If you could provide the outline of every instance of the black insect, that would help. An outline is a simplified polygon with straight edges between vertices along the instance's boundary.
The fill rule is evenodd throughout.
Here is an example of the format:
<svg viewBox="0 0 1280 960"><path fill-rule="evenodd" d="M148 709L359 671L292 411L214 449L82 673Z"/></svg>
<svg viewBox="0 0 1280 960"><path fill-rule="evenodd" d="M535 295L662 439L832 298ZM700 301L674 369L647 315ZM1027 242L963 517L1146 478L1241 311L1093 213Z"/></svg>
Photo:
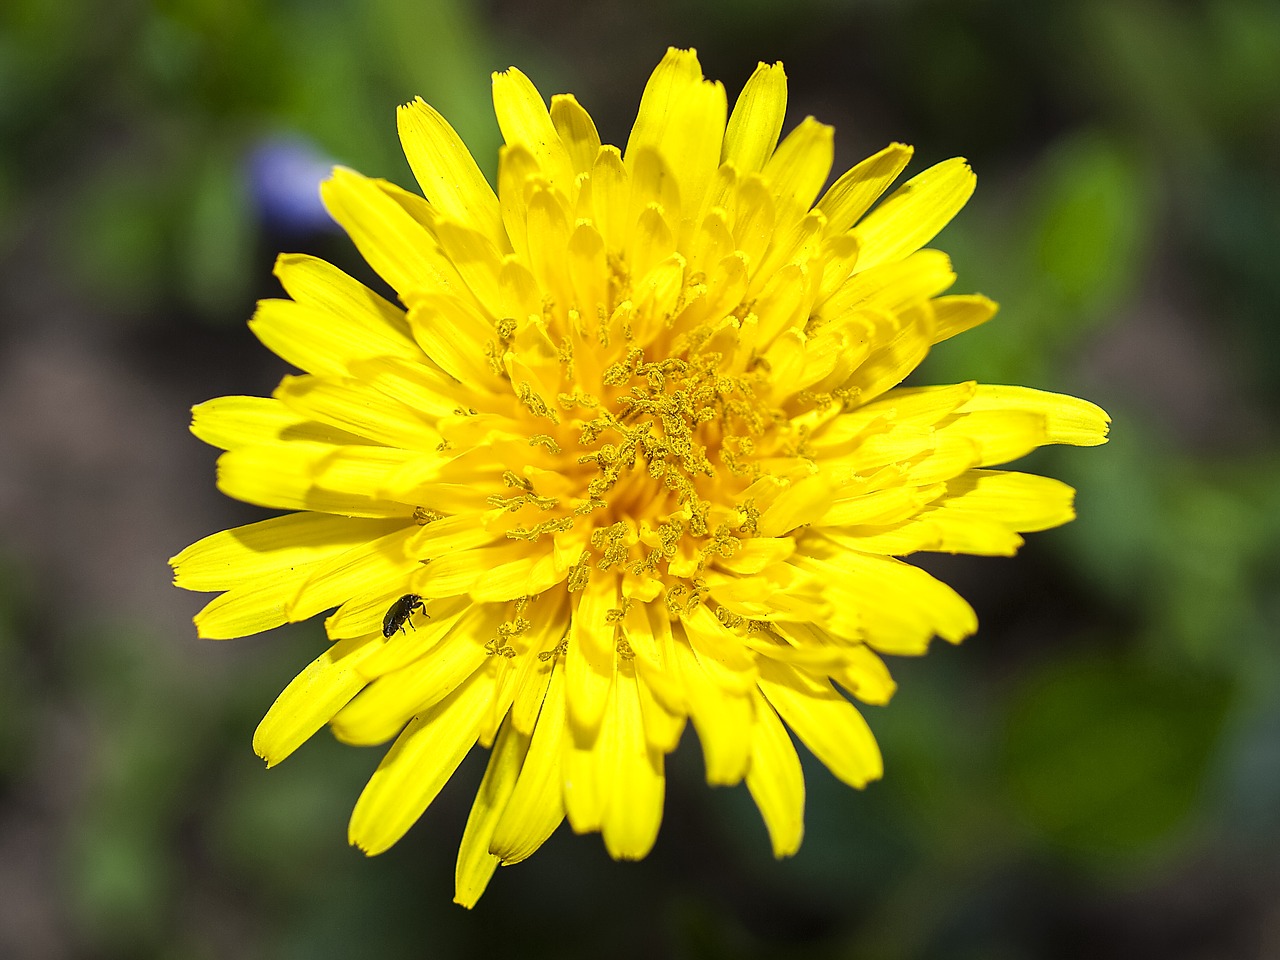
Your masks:
<svg viewBox="0 0 1280 960"><path fill-rule="evenodd" d="M398 630L403 631L406 624L412 627L411 616L416 610L426 614L425 605L421 596L414 594L406 594L394 602L388 610L384 617L382 630L384 638L389 638Z"/></svg>

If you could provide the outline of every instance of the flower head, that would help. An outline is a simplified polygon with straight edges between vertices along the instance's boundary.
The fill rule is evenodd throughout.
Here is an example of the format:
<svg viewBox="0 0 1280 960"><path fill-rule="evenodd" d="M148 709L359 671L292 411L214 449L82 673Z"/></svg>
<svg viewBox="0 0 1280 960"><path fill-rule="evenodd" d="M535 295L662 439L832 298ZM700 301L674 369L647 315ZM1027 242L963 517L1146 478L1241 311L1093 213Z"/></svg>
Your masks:
<svg viewBox="0 0 1280 960"><path fill-rule="evenodd" d="M1089 402L1013 386L898 387L933 344L991 318L996 306L982 295L942 296L955 278L946 255L922 248L968 200L975 177L959 158L930 167L875 205L910 160L911 148L895 143L846 172L823 194L833 160L832 129L808 117L779 143L787 93L782 65L759 65L730 113L722 85L704 80L694 52L670 49L649 80L625 151L601 142L591 118L571 95L544 100L518 69L494 75L494 104L504 140L495 194L449 123L420 99L399 110L401 141L425 198L340 168L322 188L328 209L401 302L395 305L324 261L286 254L275 269L290 299L261 302L250 325L261 341L305 374L285 378L271 398L225 397L195 407L192 431L222 449L217 483L228 496L292 513L207 537L173 559L179 586L222 593L195 617L202 637L238 637L337 608L324 623L333 644L286 688L255 733L255 750L275 765L324 724L353 745L395 741L356 804L350 840L372 855L406 833L477 741L492 751L458 855L457 901L473 905L497 866L528 857L567 818L576 832L599 831L614 858L640 859L652 848L663 812L664 761L691 720L713 785L747 781L779 857L800 844L805 786L789 730L840 779L858 788L881 775L881 754L853 699L880 705L895 689L881 656L921 654L935 634L955 643L976 629L975 613L952 589L900 558L920 550L1011 555L1025 533L1071 520L1072 489L1050 478L990 469L1048 443L1101 444L1108 417Z"/></svg>

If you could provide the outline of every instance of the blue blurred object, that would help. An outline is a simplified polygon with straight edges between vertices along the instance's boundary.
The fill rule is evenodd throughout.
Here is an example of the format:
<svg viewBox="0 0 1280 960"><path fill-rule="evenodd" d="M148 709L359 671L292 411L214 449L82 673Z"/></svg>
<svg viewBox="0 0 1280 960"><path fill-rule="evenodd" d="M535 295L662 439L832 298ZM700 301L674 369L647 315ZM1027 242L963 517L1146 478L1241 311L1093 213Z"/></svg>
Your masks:
<svg viewBox="0 0 1280 960"><path fill-rule="evenodd" d="M261 138L248 155L247 169L255 208L262 223L267 229L288 235L337 231L337 226L323 206L319 193L319 183L330 176L336 162L304 137L294 134L279 134Z"/></svg>

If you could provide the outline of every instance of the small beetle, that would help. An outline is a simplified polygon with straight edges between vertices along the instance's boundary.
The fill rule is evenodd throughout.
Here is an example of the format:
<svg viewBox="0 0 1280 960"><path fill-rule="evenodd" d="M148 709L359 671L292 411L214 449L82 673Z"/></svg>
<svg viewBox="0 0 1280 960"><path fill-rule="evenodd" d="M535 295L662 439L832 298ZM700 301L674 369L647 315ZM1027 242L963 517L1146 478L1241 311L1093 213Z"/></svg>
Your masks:
<svg viewBox="0 0 1280 960"><path fill-rule="evenodd" d="M403 631L406 624L412 626L411 617L416 609L426 615L425 605L421 596L414 594L406 594L394 602L388 610L384 617L382 630L384 638L389 638L398 630Z"/></svg>

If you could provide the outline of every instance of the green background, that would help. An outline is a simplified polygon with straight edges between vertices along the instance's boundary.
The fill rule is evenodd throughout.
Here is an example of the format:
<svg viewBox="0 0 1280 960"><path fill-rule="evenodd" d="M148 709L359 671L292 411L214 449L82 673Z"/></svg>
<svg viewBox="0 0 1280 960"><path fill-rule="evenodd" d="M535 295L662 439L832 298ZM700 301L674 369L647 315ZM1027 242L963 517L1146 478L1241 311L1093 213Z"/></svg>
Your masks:
<svg viewBox="0 0 1280 960"><path fill-rule="evenodd" d="M22 958L660 957L1191 960L1280 957L1280 448L1277 427L1280 297L1280 6L1266 0L1025 2L965 0L635 3L300 0L7 0L0 8L0 956ZM776 863L745 789L706 789L693 733L671 759L666 816L655 852L640 864L613 864L598 839L561 832L532 860L499 873L475 912L451 906L454 852L484 760L474 755L405 841L372 861L345 845L346 815L382 751L339 747L326 732L269 773L249 749L253 728L277 692L324 644L316 622L230 643L196 641L190 621L202 598L172 589L165 559L199 536L264 515L215 493L212 451L186 434L187 407L218 394L267 394L286 370L244 328L255 298L276 295L269 267L280 249L315 252L367 277L341 234L280 221L257 202L248 156L270 137L298 137L319 155L410 186L394 132L394 105L420 94L448 115L491 175L499 139L488 101L488 73L516 63L549 95L574 91L611 142L624 142L644 80L668 44L698 47L705 72L736 94L758 60L786 62L791 88L788 128L808 113L836 125L838 171L895 139L917 145L912 170L960 154L979 172L978 193L937 244L954 256L961 292L982 291L1003 304L995 322L938 347L916 380L1021 383L1090 397L1114 416L1113 441L1102 449L1041 451L1025 464L1078 486L1078 522L1032 538L1017 559L931 558L921 561L972 600L983 627L961 647L891 664L901 687L891 707L865 710L886 754L885 780L856 793L807 758L807 841L795 859Z"/></svg>

